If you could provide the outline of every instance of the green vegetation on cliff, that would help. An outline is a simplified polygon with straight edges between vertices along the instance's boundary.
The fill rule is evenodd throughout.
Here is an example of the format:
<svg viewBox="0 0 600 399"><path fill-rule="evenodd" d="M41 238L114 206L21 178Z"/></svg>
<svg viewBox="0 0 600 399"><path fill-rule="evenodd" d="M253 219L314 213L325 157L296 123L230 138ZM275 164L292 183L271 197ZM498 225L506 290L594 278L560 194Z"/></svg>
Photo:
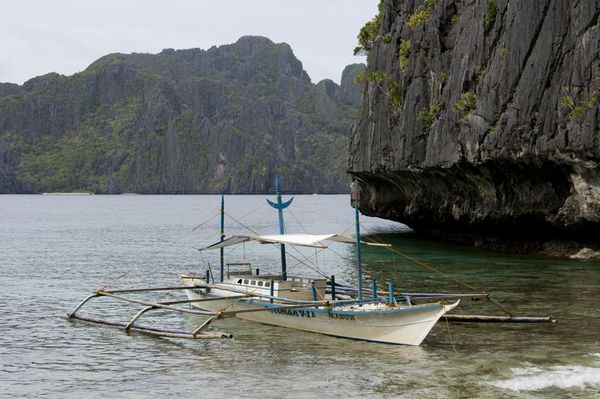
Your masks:
<svg viewBox="0 0 600 399"><path fill-rule="evenodd" d="M313 84L288 45L259 37L243 37L236 43L207 50L165 50L159 54L112 54L99 59L82 72L68 77L52 74L35 78L20 86L5 84L0 92L0 192L90 191L100 193L138 192L143 193L210 193L214 192L253 193L270 191L274 174L281 174L289 191L310 192L348 192L349 181L345 171L347 136L360 96L361 87L352 83L353 78L364 69L363 65L351 65L344 70L341 86L329 80Z"/></svg>
<svg viewBox="0 0 600 399"><path fill-rule="evenodd" d="M375 45L375 41L377 37L379 26L380 28L383 9L383 1L380 1L378 5L378 12L373 19L365 23L365 24L361 29L358 35L358 46L354 50L354 55L362 54L363 55L368 55L371 49ZM387 43L391 42L392 37L391 33L386 40Z"/></svg>

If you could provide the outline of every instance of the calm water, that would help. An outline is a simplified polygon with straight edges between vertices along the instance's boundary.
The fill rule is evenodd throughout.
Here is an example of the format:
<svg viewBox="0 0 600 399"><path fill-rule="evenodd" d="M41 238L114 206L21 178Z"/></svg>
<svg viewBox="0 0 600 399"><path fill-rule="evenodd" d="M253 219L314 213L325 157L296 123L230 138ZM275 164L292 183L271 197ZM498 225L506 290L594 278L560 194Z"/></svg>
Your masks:
<svg viewBox="0 0 600 399"><path fill-rule="evenodd" d="M222 321L214 327L234 334L233 340L189 341L151 337L67 321L63 316L85 296L123 273L129 273L114 286L149 286L177 284L177 271L202 272L201 262L218 266L218 254L199 253L193 249L217 240L217 217L193 231L194 227L218 213L219 198L213 196L0 196L0 397L130 397L167 396L258 397L395 397L420 398L475 397L497 398L600 397L600 314L598 303L600 264L498 254L413 238L402 225L364 217L364 227L396 245L403 252L419 258L492 293L521 314L550 314L560 320L557 325L464 325L439 323L420 348L360 342L265 326L237 320ZM348 196L297 196L287 217L288 232L340 232L352 227L353 215ZM383 249L368 249L364 254L366 274L380 281L392 280L401 289L467 291ZM235 196L226 198L229 213L262 234L277 232L275 212L264 206L264 196ZM336 243L333 252L319 254L317 265L308 269L288 260L292 272L336 274L339 280L353 283L352 248ZM279 253L270 246L249 245L225 254L230 261L249 259L261 270L275 272ZM140 308L119 306L106 300L86 309L116 318L129 318ZM168 316L145 319L189 329L203 320L193 316ZM498 313L488 305L475 303L462 306L461 312ZM228 220L228 232L243 231Z"/></svg>

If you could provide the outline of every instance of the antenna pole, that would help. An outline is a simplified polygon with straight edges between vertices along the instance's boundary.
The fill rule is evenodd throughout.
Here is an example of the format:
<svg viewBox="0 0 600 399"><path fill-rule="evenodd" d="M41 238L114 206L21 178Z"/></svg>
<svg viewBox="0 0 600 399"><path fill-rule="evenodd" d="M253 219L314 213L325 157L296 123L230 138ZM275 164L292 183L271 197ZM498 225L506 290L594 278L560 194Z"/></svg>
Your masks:
<svg viewBox="0 0 600 399"><path fill-rule="evenodd" d="M280 180L279 176L275 176L275 187L277 202L275 203L267 199L268 204L272 207L278 210L279 230L279 234L285 234L285 229L283 215L283 209L287 208L292 202L293 198L286 202L282 201ZM280 244L281 256L281 273L283 281L287 281L286 259L285 248L285 244Z"/></svg>
<svg viewBox="0 0 600 399"><path fill-rule="evenodd" d="M361 248L360 244L361 240L360 230L359 213L359 206L358 202L355 202L355 215L356 237L356 254L357 260L358 282L358 297L359 301L363 299L362 284L362 269L361 252Z"/></svg>
<svg viewBox="0 0 600 399"><path fill-rule="evenodd" d="M224 195L222 195L221 198L220 222L220 226L221 242L224 241L225 236L224 231ZM223 282L224 280L224 247L220 248L220 281Z"/></svg>

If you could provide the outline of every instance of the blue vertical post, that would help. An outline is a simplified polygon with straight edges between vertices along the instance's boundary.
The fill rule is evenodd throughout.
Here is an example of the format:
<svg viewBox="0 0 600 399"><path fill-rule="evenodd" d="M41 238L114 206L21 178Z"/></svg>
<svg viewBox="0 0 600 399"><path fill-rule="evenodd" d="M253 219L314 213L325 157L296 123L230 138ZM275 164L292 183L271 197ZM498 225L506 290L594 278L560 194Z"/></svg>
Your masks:
<svg viewBox="0 0 600 399"><path fill-rule="evenodd" d="M279 234L285 234L285 229L283 217L283 208L281 208L282 203L281 190L280 180L279 176L276 176L275 185L276 192L277 198L277 205L279 206L278 210L279 230ZM285 255L285 244L280 244L281 258L281 265L282 277L283 281L287 281L286 253Z"/></svg>
<svg viewBox="0 0 600 399"><path fill-rule="evenodd" d="M357 201L355 204L355 215L356 237L356 252L357 260L358 282L358 299L361 300L363 299L362 284L362 271L361 248L360 244L361 240L360 232L359 211L359 205Z"/></svg>
<svg viewBox="0 0 600 399"><path fill-rule="evenodd" d="M377 299L377 284L376 279L373 279L372 282L372 297L373 299Z"/></svg>
<svg viewBox="0 0 600 399"><path fill-rule="evenodd" d="M268 200L267 201L269 205L278 210L279 232L281 235L285 234L285 229L283 215L283 210L289 206L292 202L293 198L286 202L282 201L280 180L279 176L275 176L275 187L277 199L276 204ZM287 273L286 262L285 245L280 243L281 257L281 270L282 280L285 281L287 280Z"/></svg>
<svg viewBox="0 0 600 399"><path fill-rule="evenodd" d="M222 195L221 200L221 206L220 217L221 215L220 224L221 242L224 241L225 236L224 231L224 195ZM223 282L224 280L224 247L220 248L220 281Z"/></svg>
<svg viewBox="0 0 600 399"><path fill-rule="evenodd" d="M333 275L332 274L330 279L331 283L331 297L334 302L336 299L336 289L335 276Z"/></svg>
<svg viewBox="0 0 600 399"><path fill-rule="evenodd" d="M391 305L395 304L394 289L393 283L389 282L388 281L388 286L389 304Z"/></svg>
<svg viewBox="0 0 600 399"><path fill-rule="evenodd" d="M316 287L315 287L314 283L315 282L311 283L312 293L313 301L317 301L318 300L317 291Z"/></svg>
<svg viewBox="0 0 600 399"><path fill-rule="evenodd" d="M273 303L274 291L274 280L272 277L270 280L270 303Z"/></svg>

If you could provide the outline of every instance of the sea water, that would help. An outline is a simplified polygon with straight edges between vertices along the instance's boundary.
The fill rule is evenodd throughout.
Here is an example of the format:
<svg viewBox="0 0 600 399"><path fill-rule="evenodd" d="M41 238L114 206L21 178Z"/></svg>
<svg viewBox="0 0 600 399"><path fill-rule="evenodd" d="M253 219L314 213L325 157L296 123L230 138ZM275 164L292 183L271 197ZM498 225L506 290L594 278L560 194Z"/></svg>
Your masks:
<svg viewBox="0 0 600 399"><path fill-rule="evenodd" d="M400 254L380 248L363 248L365 279L376 279L382 288L388 280L404 291L472 292L461 281L488 292L520 315L550 315L558 319L558 324L460 324L440 322L420 347L398 346L342 339L230 319L215 323L213 328L234 334L234 339L210 341L160 338L68 321L65 317L87 294L112 282L112 287L178 285L177 272L204 273L208 264L218 279L219 254L196 250L219 240L219 196L0 196L0 397L155 397L168 396L337 398L342 397L466 398L536 398L559 397L589 398L600 397L600 312L598 306L600 263L502 254L416 238L404 225L373 218L362 218L365 235L392 243ZM348 195L296 196L290 211L285 214L288 233L354 233L354 215ZM287 249L289 274L336 275L337 281L356 284L353 246L336 243L328 251ZM276 212L265 204L265 196L230 196L226 198L227 234L278 233ZM278 272L280 251L270 245L250 244L225 251L227 262L248 262L263 273ZM127 321L141 306L127 306L99 298L81 310ZM159 313L142 317L146 322L190 330L205 319L191 315ZM488 303L462 301L460 313L502 314ZM416 258L457 279L452 281L406 258ZM183 298L183 293L164 294L167 299Z"/></svg>

